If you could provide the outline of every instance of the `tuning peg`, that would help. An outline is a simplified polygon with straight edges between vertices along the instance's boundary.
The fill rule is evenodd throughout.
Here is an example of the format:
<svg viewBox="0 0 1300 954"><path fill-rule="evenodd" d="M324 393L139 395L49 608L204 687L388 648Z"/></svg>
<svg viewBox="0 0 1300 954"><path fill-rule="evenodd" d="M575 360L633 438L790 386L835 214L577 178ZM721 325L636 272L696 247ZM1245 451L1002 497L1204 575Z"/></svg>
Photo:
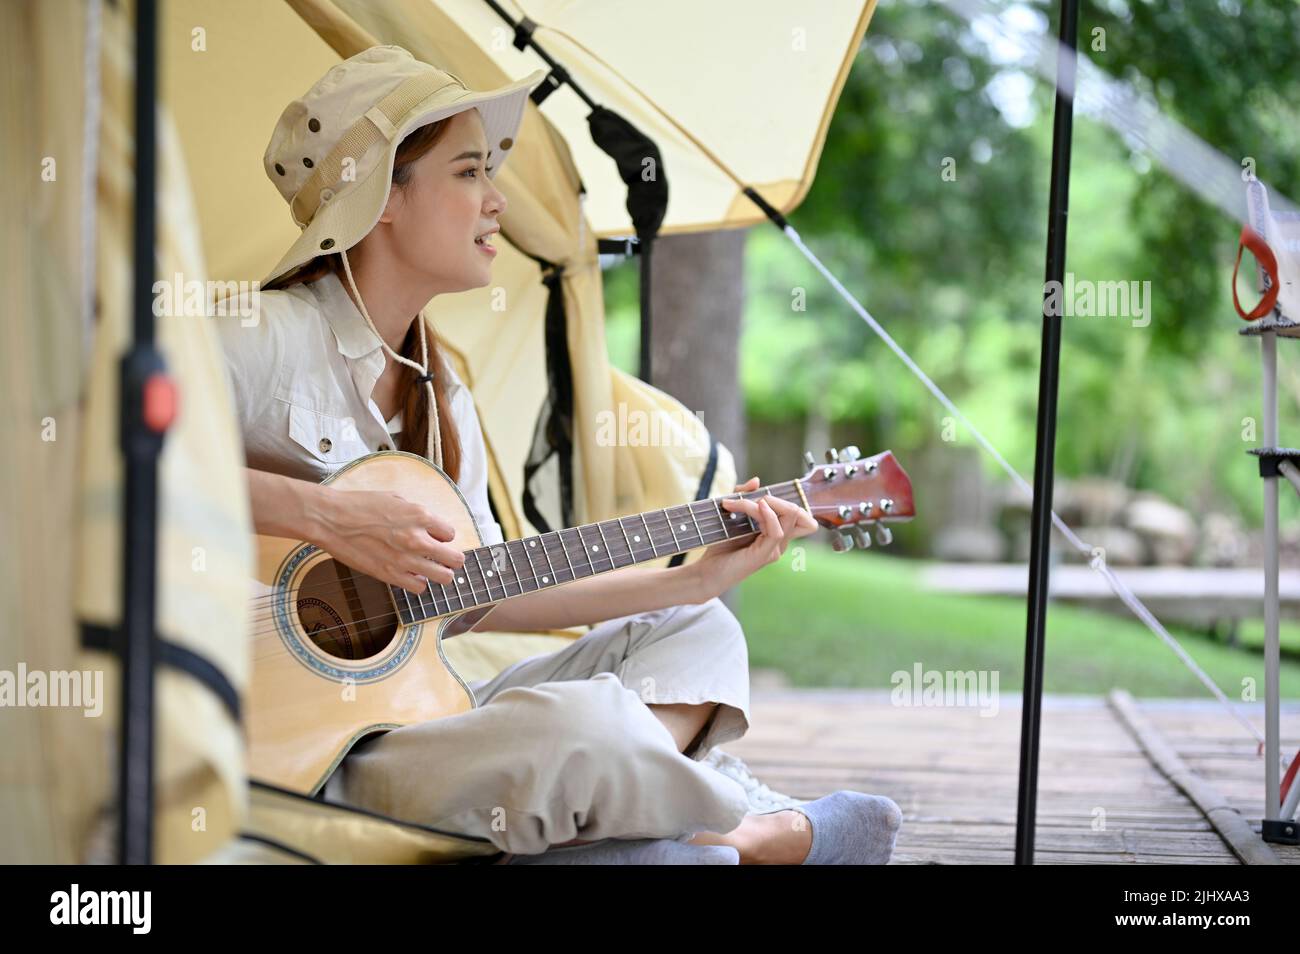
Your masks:
<svg viewBox="0 0 1300 954"><path fill-rule="evenodd" d="M833 532L832 541L832 547L837 552L844 552L852 549L854 545L842 528Z"/></svg>
<svg viewBox="0 0 1300 954"><path fill-rule="evenodd" d="M871 545L871 538L865 527L861 525L854 525L852 532L853 537L857 545L861 549L868 549Z"/></svg>
<svg viewBox="0 0 1300 954"><path fill-rule="evenodd" d="M815 458L811 451L805 451L803 457L805 465L809 468L815 467Z"/></svg>
<svg viewBox="0 0 1300 954"><path fill-rule="evenodd" d="M845 461L853 461L858 459L860 455L860 449L855 445L849 445L840 452L841 459Z"/></svg>
<svg viewBox="0 0 1300 954"><path fill-rule="evenodd" d="M827 463L833 464L839 462L839 453L837 449L831 446L826 452L826 457Z"/></svg>
<svg viewBox="0 0 1300 954"><path fill-rule="evenodd" d="M876 540L883 546L889 545L892 541L892 532L888 527L881 524L877 524L875 530Z"/></svg>

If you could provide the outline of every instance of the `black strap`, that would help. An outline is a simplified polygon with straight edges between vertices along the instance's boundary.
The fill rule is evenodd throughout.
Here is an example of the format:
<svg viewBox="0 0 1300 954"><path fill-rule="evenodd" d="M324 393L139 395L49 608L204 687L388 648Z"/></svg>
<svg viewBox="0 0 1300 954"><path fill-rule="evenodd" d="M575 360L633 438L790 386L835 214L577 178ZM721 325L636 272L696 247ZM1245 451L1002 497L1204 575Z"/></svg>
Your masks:
<svg viewBox="0 0 1300 954"><path fill-rule="evenodd" d="M626 206L637 237L640 256L640 336L639 377L647 383L653 384L651 366L651 335L652 325L651 300L651 247L665 218L669 189L661 153L654 141L621 115L597 104L587 117L590 133L594 142L615 161L619 174L627 189ZM652 174L645 175L648 167Z"/></svg>
<svg viewBox="0 0 1300 954"><path fill-rule="evenodd" d="M160 637L157 641L160 662L188 674L207 688L219 699L232 719L238 723L241 718L241 705L238 692L222 671L207 659L191 650L176 643ZM121 644L120 631L106 626L82 621L81 626L81 643L84 648L121 655Z"/></svg>
<svg viewBox="0 0 1300 954"><path fill-rule="evenodd" d="M515 31L513 44L518 50L523 51L529 43L536 28L536 22L524 15L515 26Z"/></svg>
<svg viewBox="0 0 1300 954"><path fill-rule="evenodd" d="M630 236L623 239L602 238L597 240L597 249L599 254L610 254L626 256L640 255L641 249L639 240Z"/></svg>
<svg viewBox="0 0 1300 954"><path fill-rule="evenodd" d="M276 850L316 865L321 865L325 863L317 858L283 843L251 832L241 831L238 837L242 840L261 844Z"/></svg>
<svg viewBox="0 0 1300 954"><path fill-rule="evenodd" d="M573 378L567 339L567 314L564 302L562 282L563 267L533 256L546 270L542 278L548 289L544 338L545 342L548 390L536 423L531 447L525 463L522 504L526 517L540 533L551 532L554 528L541 512L534 483L539 471L552 457L556 458L559 474L559 525L563 528L573 527Z"/></svg>
<svg viewBox="0 0 1300 954"><path fill-rule="evenodd" d="M540 107L545 100L557 89L569 81L569 75L562 67L556 66L551 70L540 84L530 93L530 98L536 106Z"/></svg>

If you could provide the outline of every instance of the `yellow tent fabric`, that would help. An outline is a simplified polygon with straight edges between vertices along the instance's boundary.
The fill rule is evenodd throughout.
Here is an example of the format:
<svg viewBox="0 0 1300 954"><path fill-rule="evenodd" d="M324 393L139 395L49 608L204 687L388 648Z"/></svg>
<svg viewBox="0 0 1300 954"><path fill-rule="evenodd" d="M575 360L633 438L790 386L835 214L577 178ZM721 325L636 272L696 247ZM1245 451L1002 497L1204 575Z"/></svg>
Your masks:
<svg viewBox="0 0 1300 954"><path fill-rule="evenodd" d="M4 180L6 221L30 226L6 229L3 286L8 293L6 368L17 473L4 499L7 532L9 559L6 585L23 587L3 604L19 611L0 634L5 670L17 659L30 670L91 673L103 683L97 718L72 708L2 709L0 850L6 862L112 860L112 812L98 813L115 799L119 707L116 655L79 649L78 622L112 627L120 620L122 463L118 443L118 367L129 325L133 175L133 6L59 1L20 6L3 31L6 168L16 172ZM252 551L233 410L216 340L203 316L159 319L157 342L180 389L180 413L165 443L159 470L158 627L162 638L207 660L238 693L246 679L247 581L252 572ZM230 840L246 809L240 725L211 690L175 668L163 665L157 672L156 859L163 862L199 861ZM159 271L202 281L203 271L189 189L174 131L163 113L159 125ZM87 153L86 110L99 104L96 151ZM97 321L84 308L80 289L94 276ZM87 51L98 51L100 77L84 73ZM41 179L45 158L55 160L55 178ZM11 248L13 234L31 243ZM33 88L44 100L33 109Z"/></svg>
<svg viewBox="0 0 1300 954"><path fill-rule="evenodd" d="M876 0L821 0L811 5L783 0L746 0L745 4L658 0L650 5L632 0L500 0L499 5L516 23L525 16L536 25L535 38L598 103L621 114L659 146L671 187L663 234L750 226L766 219L741 190L753 186L779 211L790 212L802 201L812 183L833 110L875 8ZM483 0L418 0L376 3L365 0L338 0L336 5L383 42L409 42L437 62L453 62L472 86L492 62L504 75L522 76L547 64L533 50L516 50L509 27ZM569 158L590 193L583 213L597 237L625 236L633 233L616 167L587 135L587 105L569 90L560 90L548 99L541 111L568 146Z"/></svg>
<svg viewBox="0 0 1300 954"><path fill-rule="evenodd" d="M236 693L243 693L250 667L247 653L248 581L253 571L253 552L240 445L218 340L204 315L168 314L156 320L157 341L180 392L178 416L164 443L159 472L158 627L160 638L191 651L216 668ZM81 542L79 554L77 608L82 619L111 626L120 619L122 458L118 446L118 364L127 342L131 293L131 244L134 149L132 106L134 65L133 14L104 9L98 272L99 320L87 392L81 463ZM246 809L241 726L210 687L170 665L157 668L156 858L160 862L192 862L208 856L233 836ZM169 116L159 113L159 275L202 283L206 281L189 186ZM100 743L103 752L114 752L117 743L118 689L115 655L93 652L94 665L106 669L108 690Z"/></svg>
<svg viewBox="0 0 1300 954"><path fill-rule="evenodd" d="M69 594L75 550L77 453L83 422L79 404L88 322L84 293L93 277L83 257L83 209L93 192L82 147L85 112L83 89L85 53L84 6L77 0L53 0L49 3L10 5L0 37L0 154L6 174L0 178L0 298L3 302L4 347L0 349L0 380L6 411L0 418L0 434L8 451L0 476L0 534L4 539L0 578L0 671L16 676L21 664L34 673L73 672L80 668L74 610ZM82 791L85 775L97 777L105 773L95 734L104 717L89 718L77 707L21 707L11 704L0 710L0 863L69 863L77 861L90 824Z"/></svg>

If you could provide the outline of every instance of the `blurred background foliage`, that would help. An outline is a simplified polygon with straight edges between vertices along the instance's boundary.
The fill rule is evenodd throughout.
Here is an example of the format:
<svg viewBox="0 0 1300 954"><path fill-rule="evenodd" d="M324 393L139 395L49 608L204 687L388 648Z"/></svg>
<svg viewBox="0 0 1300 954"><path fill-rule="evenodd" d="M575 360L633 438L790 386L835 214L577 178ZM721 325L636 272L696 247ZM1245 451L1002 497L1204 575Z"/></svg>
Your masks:
<svg viewBox="0 0 1300 954"><path fill-rule="evenodd" d="M881 0L838 105L810 195L789 218L813 250L1026 477L1032 473L1052 108L1051 87L1003 59L942 6L920 0ZM1257 526L1262 515L1258 479L1244 449L1257 443L1247 420L1259 417L1258 346L1235 333L1242 324L1231 307L1230 280L1239 226L1103 127L1076 117L1067 268L1078 280L1151 282L1150 325L1116 317L1065 318L1057 454L1058 477L1105 475L1136 489L1155 490L1196 514L1211 506ZM1080 7L1080 50L1102 70L1151 94L1165 112L1235 161L1251 156L1260 177L1293 198L1300 189L1300 6L1291 0L1095 0ZM747 299L741 365L751 436L767 422L795 422L815 413L858 436L862 449L892 447L904 460L943 443L945 411L774 228L759 225L749 235L746 254ZM626 263L606 272L611 356L622 368L636 369L636 266ZM1300 360L1280 347L1283 438L1300 394ZM1015 3L1016 19L1054 36L1055 3ZM1283 496L1283 521L1300 515L1295 499ZM990 478L1004 483L992 461L982 458ZM959 427L956 444L974 443Z"/></svg>

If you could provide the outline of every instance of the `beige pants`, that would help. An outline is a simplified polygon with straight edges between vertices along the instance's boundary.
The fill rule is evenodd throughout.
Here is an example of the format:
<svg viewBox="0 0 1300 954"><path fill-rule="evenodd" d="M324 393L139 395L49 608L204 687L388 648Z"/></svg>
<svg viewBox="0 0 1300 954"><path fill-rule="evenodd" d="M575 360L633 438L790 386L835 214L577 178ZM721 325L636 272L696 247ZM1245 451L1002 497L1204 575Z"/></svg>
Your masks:
<svg viewBox="0 0 1300 954"><path fill-rule="evenodd" d="M634 838L678 838L696 831L731 832L750 810L743 786L699 762L712 747L744 735L749 726L748 653L743 631L731 611L717 598L701 604L687 604L602 622L561 651L524 659L489 680L471 683L479 707L465 713L391 730L354 748L326 783L324 797L408 821L487 838L504 851L530 855L571 839ZM696 748L685 756L646 704L699 703L718 702Z"/></svg>

